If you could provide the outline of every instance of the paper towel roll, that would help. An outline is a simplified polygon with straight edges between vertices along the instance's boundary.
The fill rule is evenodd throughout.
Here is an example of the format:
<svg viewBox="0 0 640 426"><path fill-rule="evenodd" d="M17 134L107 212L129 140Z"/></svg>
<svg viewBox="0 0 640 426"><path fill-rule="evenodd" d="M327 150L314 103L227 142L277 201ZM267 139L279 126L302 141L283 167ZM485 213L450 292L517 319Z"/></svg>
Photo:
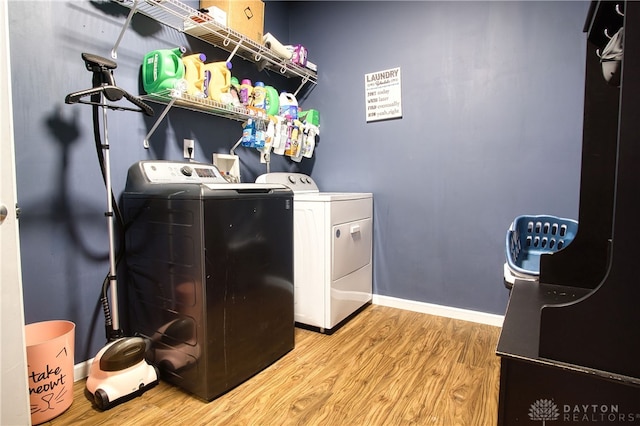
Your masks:
<svg viewBox="0 0 640 426"><path fill-rule="evenodd" d="M284 59L289 60L292 56L292 52L290 51L283 45L272 35L268 33L263 36L263 44L268 48L276 55Z"/></svg>

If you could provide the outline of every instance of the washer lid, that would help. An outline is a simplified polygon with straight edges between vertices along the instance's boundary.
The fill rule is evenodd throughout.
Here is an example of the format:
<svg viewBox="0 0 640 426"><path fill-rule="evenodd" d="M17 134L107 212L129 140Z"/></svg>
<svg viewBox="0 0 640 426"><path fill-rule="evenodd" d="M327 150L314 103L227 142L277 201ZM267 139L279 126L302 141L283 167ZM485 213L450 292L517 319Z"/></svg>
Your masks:
<svg viewBox="0 0 640 426"><path fill-rule="evenodd" d="M290 189L283 185L277 184L240 183L211 184L204 183L203 186L204 186L212 190L234 190L241 193L266 193L271 192L274 190L285 190L289 193Z"/></svg>

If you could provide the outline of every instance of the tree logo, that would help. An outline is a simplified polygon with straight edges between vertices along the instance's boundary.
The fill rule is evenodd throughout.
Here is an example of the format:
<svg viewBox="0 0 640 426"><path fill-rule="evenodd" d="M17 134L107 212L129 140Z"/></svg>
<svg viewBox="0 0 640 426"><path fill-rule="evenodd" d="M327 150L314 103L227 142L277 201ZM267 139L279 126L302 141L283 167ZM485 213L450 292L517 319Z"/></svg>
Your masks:
<svg viewBox="0 0 640 426"><path fill-rule="evenodd" d="M554 421L558 419L560 415L557 405L552 400L548 399L539 399L530 406L528 415L531 420L536 421L542 421L543 426L544 426L546 421Z"/></svg>

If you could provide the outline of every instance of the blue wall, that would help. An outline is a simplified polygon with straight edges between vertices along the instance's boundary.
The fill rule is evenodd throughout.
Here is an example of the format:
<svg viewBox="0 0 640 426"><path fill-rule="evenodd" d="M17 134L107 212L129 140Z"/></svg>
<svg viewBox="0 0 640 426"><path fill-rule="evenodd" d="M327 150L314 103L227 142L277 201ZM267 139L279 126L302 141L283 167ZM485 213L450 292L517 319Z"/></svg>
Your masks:
<svg viewBox="0 0 640 426"><path fill-rule="evenodd" d="M584 76L584 36L581 31L588 5L582 2L268 2L265 28L282 40L304 44L320 68L318 86L309 93L303 105L321 110L322 132L315 158L297 165L276 156L271 170L299 170L312 174L325 191L373 191L375 214L374 287L378 294L493 313L503 313L508 295L502 284L503 236L512 218L521 213L546 213L577 217ZM90 107L63 104L67 93L91 87L91 78L80 57L82 51L108 57L129 10L109 1L9 1L10 31L17 171L26 322L63 318L76 322L76 362L91 358L104 342L101 312L96 308L100 286L108 269L104 188L93 143ZM123 190L128 166L141 159L181 159L183 138L196 139L196 160L211 162L212 152L227 152L240 136L240 123L174 108L152 137L150 150L143 149L142 140L155 121L135 113L109 112L113 186L118 195ZM140 60L147 51L179 45L205 52L210 59L226 59L226 54L136 14L118 50L116 83L132 93L140 93ZM399 66L402 70L403 119L365 124L363 74ZM273 74L260 74L246 61L235 59L234 74L269 81L280 89L294 90L299 83ZM246 182L264 171L255 152L241 149L241 172ZM158 115L164 108L153 104Z"/></svg>
<svg viewBox="0 0 640 426"><path fill-rule="evenodd" d="M585 39L582 29L589 3L579 2L408 2L298 2L292 12L290 37L308 47L310 58L319 64L319 84L304 103L320 109L323 128L312 174L323 191L373 191L374 197L375 232L374 285L377 294L499 314L503 314L508 294L502 284L505 232L515 215L544 213L577 218L583 107ZM403 119L365 123L364 74L401 66Z"/></svg>

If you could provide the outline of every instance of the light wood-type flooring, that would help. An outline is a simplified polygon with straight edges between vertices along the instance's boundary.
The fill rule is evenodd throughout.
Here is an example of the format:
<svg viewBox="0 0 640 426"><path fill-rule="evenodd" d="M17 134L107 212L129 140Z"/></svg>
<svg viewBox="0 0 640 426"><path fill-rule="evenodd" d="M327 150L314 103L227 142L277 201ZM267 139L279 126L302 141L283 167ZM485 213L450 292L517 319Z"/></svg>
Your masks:
<svg viewBox="0 0 640 426"><path fill-rule="evenodd" d="M299 425L355 426L360 425L447 425L482 426L495 425L497 421L499 381L499 358L494 354L500 330L496 327L375 305L371 305L331 336L296 328L295 348L275 363L249 380L209 403L196 398L169 384L162 382L139 397L104 412L98 411L84 395L84 379L75 383L73 404L66 412L46 424L53 425L189 425L262 425L266 426Z"/></svg>

